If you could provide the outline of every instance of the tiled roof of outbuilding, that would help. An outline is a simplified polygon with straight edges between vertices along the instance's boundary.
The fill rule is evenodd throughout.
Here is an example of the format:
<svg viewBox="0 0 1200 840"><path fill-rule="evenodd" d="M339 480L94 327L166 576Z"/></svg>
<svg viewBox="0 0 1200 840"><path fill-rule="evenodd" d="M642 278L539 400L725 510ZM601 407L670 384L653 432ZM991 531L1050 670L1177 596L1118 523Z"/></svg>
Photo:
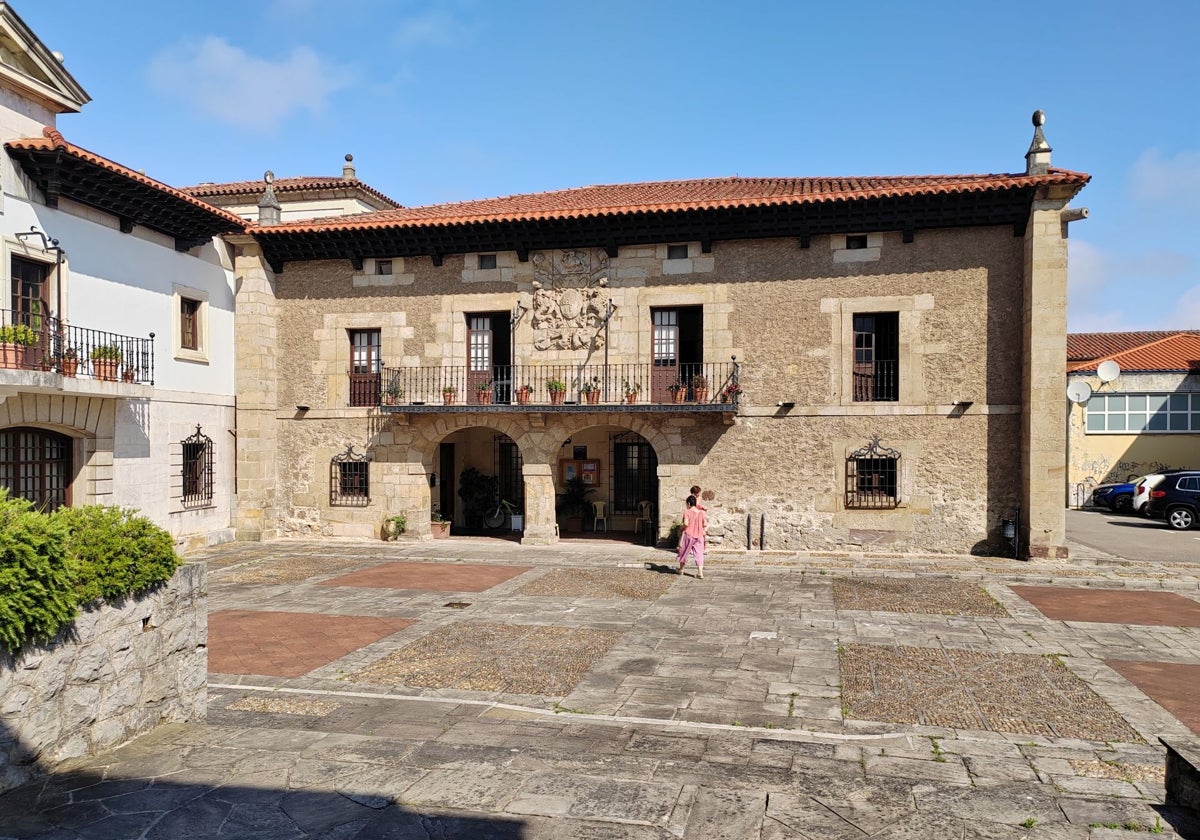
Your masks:
<svg viewBox="0 0 1200 840"><path fill-rule="evenodd" d="M1189 331L1170 330L1164 331L1109 332L1093 333L1073 333L1067 335L1067 362L1077 362L1093 360L1102 360L1116 354L1182 333L1193 333L1200 334L1200 331Z"/></svg>
<svg viewBox="0 0 1200 840"><path fill-rule="evenodd" d="M274 178L272 185L276 193L285 193L312 190L358 189L395 208L402 208L402 205L360 180L323 176L301 176L286 178ZM261 196L264 190L264 181L258 180L217 183L206 183L180 188L182 192L201 198L220 196Z"/></svg>
<svg viewBox="0 0 1200 840"><path fill-rule="evenodd" d="M254 232L277 233L443 226L474 223L571 219L641 213L810 204L929 195L976 193L1026 187L1065 185L1081 187L1091 179L1087 174L1053 168L1045 175L1005 174L908 176L844 178L733 178L604 185L344 216L289 222L280 225L250 228Z"/></svg>
<svg viewBox="0 0 1200 840"><path fill-rule="evenodd" d="M1117 363L1123 372L1200 372L1200 331L1167 332L1165 336L1116 353L1104 353L1087 361L1068 366L1068 373L1089 373L1095 371L1100 362L1111 359ZM1155 333L1113 334L1116 335L1157 335Z"/></svg>

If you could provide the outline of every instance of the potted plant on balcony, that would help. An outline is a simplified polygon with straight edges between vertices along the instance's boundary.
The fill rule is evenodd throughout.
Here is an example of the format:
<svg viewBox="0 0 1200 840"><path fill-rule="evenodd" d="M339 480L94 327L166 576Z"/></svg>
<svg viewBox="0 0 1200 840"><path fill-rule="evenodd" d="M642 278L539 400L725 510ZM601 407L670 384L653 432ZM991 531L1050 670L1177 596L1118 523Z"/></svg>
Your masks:
<svg viewBox="0 0 1200 840"><path fill-rule="evenodd" d="M516 402L520 405L529 405L532 389L528 384L522 384L515 389Z"/></svg>
<svg viewBox="0 0 1200 840"><path fill-rule="evenodd" d="M451 522L443 518L442 514L438 511L431 511L431 534L434 539L446 539L450 534Z"/></svg>
<svg viewBox="0 0 1200 840"><path fill-rule="evenodd" d="M58 369L61 375L67 377L75 377L77 373L79 363L78 350L74 347L68 346L62 352L58 360Z"/></svg>
<svg viewBox="0 0 1200 840"><path fill-rule="evenodd" d="M92 363L93 376L97 379L108 381L116 381L118 368L123 358L123 353L119 346L112 344L107 345L99 345L92 349L90 356Z"/></svg>
<svg viewBox="0 0 1200 840"><path fill-rule="evenodd" d="M685 401L687 389L686 385L680 382L676 382L667 387L672 397L672 401L675 403L682 403Z"/></svg>
<svg viewBox="0 0 1200 840"><path fill-rule="evenodd" d="M588 404L594 405L598 403L601 389L601 385L599 377L593 376L591 379L582 383L580 390Z"/></svg>
<svg viewBox="0 0 1200 840"><path fill-rule="evenodd" d="M404 390L396 382L392 382L384 391L383 399L385 405L398 405L404 396Z"/></svg>
<svg viewBox="0 0 1200 840"><path fill-rule="evenodd" d="M493 403L493 385L491 380L478 383L476 387L477 403L485 405Z"/></svg>
<svg viewBox="0 0 1200 840"><path fill-rule="evenodd" d="M697 403L708 401L708 391L709 389L707 377L703 375L696 375L692 377L691 384L693 391L694 399Z"/></svg>
<svg viewBox="0 0 1200 840"><path fill-rule="evenodd" d="M736 397L742 393L742 389L740 384L731 382L726 385L721 391L720 400L721 403L729 403L734 401Z"/></svg>
<svg viewBox="0 0 1200 840"><path fill-rule="evenodd" d="M443 403L446 405L456 404L458 391L456 386L452 385L447 385L442 388L442 393Z"/></svg>
<svg viewBox="0 0 1200 840"><path fill-rule="evenodd" d="M561 405L564 401L566 390L566 382L555 378L547 380L546 385L552 405Z"/></svg>
<svg viewBox="0 0 1200 840"><path fill-rule="evenodd" d="M636 402L642 386L639 382L633 381L627 379L623 381L623 393L627 404L632 404Z"/></svg>
<svg viewBox="0 0 1200 840"><path fill-rule="evenodd" d="M34 347L37 343L38 337L36 332L30 327L26 325L5 325L0 328L0 367L7 368L25 368L30 366L28 357L30 348Z"/></svg>

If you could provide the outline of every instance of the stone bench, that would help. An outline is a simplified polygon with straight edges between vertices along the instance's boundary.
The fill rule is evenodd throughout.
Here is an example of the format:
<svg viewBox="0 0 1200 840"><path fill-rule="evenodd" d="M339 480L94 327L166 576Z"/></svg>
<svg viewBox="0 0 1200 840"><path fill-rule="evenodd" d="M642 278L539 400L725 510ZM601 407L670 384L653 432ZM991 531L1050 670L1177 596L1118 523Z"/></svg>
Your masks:
<svg viewBox="0 0 1200 840"><path fill-rule="evenodd" d="M1166 791L1165 804L1189 808L1200 811L1200 739L1176 737L1167 738L1159 737L1160 742L1166 747L1165 787Z"/></svg>

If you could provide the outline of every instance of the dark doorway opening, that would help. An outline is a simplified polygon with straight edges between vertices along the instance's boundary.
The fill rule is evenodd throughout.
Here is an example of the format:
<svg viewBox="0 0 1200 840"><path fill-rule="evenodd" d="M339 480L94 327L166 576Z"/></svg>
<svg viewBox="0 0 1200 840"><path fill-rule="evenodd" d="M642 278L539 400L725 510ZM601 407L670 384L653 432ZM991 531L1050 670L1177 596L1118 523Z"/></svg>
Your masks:
<svg viewBox="0 0 1200 840"><path fill-rule="evenodd" d="M506 312L466 313L468 333L467 388L466 402L471 403L481 403L480 391L491 384L491 401L495 403L511 403L513 352L510 313Z"/></svg>

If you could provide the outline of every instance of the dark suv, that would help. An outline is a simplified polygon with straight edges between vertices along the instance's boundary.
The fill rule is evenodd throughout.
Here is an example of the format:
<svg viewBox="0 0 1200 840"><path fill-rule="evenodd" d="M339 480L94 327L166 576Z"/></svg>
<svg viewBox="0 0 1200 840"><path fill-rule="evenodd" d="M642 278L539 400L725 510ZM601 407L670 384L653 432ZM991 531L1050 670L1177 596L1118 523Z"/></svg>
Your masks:
<svg viewBox="0 0 1200 840"><path fill-rule="evenodd" d="M1155 519L1164 519L1171 528L1178 530L1185 530L1195 527L1200 520L1200 470L1185 470L1165 473L1162 481L1150 490L1149 499L1145 508L1146 515Z"/></svg>

